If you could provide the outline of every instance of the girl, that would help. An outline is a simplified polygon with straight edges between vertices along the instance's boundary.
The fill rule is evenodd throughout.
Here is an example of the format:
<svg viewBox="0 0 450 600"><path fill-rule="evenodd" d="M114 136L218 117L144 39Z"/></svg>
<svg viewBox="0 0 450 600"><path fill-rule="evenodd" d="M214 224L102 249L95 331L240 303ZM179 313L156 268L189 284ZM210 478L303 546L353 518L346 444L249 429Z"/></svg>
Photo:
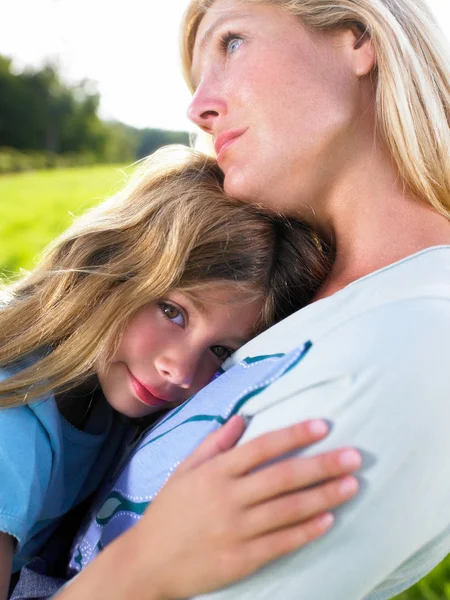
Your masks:
<svg viewBox="0 0 450 600"><path fill-rule="evenodd" d="M306 303L326 274L328 260L316 236L298 222L275 218L223 196L222 175L215 162L185 148L161 150L143 164L124 189L81 217L49 248L40 264L27 277L3 289L3 308L0 314L0 447L0 575L4 589L10 575L40 550L61 516L89 495L98 485L110 465L122 436L126 417L141 418L179 404L204 387L226 358L256 333ZM12 547L16 550L11 566Z"/></svg>

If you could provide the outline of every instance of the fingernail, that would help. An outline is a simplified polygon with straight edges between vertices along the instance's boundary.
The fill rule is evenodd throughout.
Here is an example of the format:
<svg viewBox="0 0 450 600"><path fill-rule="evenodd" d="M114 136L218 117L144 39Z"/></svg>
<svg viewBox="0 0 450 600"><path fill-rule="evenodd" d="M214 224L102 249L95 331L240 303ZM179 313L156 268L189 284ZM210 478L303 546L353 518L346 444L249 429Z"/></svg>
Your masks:
<svg viewBox="0 0 450 600"><path fill-rule="evenodd" d="M318 517L318 522L319 526L325 529L329 527L333 524L334 520L334 515L331 513L326 513Z"/></svg>
<svg viewBox="0 0 450 600"><path fill-rule="evenodd" d="M319 436L320 435L324 435L327 433L329 429L327 423L323 420L320 419L310 420L308 427L311 434Z"/></svg>
<svg viewBox="0 0 450 600"><path fill-rule="evenodd" d="M339 453L339 458L338 456L339 463L342 467L351 468L358 468L361 464L361 457L358 451L354 449L346 449Z"/></svg>
<svg viewBox="0 0 450 600"><path fill-rule="evenodd" d="M356 492L358 488L358 484L356 479L353 477L347 477L345 478L339 482L338 486L339 488L339 492L343 495L347 495Z"/></svg>

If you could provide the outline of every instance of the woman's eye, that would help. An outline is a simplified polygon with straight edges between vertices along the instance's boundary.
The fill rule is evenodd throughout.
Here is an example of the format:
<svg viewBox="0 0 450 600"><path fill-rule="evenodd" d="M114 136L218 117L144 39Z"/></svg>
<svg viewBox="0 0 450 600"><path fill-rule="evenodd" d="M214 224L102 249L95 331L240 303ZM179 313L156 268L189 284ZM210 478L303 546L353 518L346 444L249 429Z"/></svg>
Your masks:
<svg viewBox="0 0 450 600"><path fill-rule="evenodd" d="M211 346L210 350L219 360L224 361L231 356L232 352L230 349L220 345L215 345L217 346Z"/></svg>
<svg viewBox="0 0 450 600"><path fill-rule="evenodd" d="M228 45L228 50L229 54L233 54L235 50L239 49L238 48L241 44L242 40L234 38Z"/></svg>
<svg viewBox="0 0 450 600"><path fill-rule="evenodd" d="M167 303L161 303L160 307L165 317L172 322L183 327L185 323L184 315L179 309L172 305Z"/></svg>
<svg viewBox="0 0 450 600"><path fill-rule="evenodd" d="M223 51L227 52L230 55L234 53L240 46L242 42L242 38L235 34L236 33L228 32L221 36L220 44Z"/></svg>

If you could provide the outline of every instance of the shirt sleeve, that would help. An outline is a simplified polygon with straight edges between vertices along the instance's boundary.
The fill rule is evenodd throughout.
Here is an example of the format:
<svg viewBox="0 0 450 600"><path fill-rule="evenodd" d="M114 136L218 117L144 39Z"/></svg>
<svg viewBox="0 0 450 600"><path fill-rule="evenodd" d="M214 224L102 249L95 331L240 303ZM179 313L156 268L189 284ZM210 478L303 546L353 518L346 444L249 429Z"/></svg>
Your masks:
<svg viewBox="0 0 450 600"><path fill-rule="evenodd" d="M25 542L29 531L37 520L44 501L50 478L52 459L51 445L46 431L42 424L31 409L27 405L19 407L0 409L0 530L9 534L16 538L18 542L18 548Z"/></svg>
<svg viewBox="0 0 450 600"><path fill-rule="evenodd" d="M404 567L419 554L428 571L450 550L450 479L445 471L450 453L450 382L448 362L450 341L450 305L444 300L412 300L380 308L353 319L316 340L304 360L258 396L251 399L243 408L244 413L254 416L242 440L244 442L262 433L309 418L320 417L328 419L332 425L331 435L301 454L309 455L348 445L360 448L364 458L360 491L356 498L336 511L336 521L330 532L302 549L269 565L249 578L218 592L201 596L202 600L274 600L329 600L333 598L352 600L387 598L393 596L393 580L399 591L414 582L414 573Z"/></svg>

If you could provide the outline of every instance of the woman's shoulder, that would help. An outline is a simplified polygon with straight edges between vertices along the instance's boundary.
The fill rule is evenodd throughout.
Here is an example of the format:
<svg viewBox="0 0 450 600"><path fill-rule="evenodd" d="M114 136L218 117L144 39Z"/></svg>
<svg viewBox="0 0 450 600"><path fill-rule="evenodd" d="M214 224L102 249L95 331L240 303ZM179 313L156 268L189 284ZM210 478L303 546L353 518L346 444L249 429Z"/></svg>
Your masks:
<svg viewBox="0 0 450 600"><path fill-rule="evenodd" d="M431 285L438 296L446 295L450 298L450 245L441 245L424 249L385 266L368 274L352 283L343 290L352 293L363 287L367 288L376 287L379 291L379 295L395 294L396 297L410 297L423 295L424 290L428 293ZM439 288L435 286L439 283Z"/></svg>

